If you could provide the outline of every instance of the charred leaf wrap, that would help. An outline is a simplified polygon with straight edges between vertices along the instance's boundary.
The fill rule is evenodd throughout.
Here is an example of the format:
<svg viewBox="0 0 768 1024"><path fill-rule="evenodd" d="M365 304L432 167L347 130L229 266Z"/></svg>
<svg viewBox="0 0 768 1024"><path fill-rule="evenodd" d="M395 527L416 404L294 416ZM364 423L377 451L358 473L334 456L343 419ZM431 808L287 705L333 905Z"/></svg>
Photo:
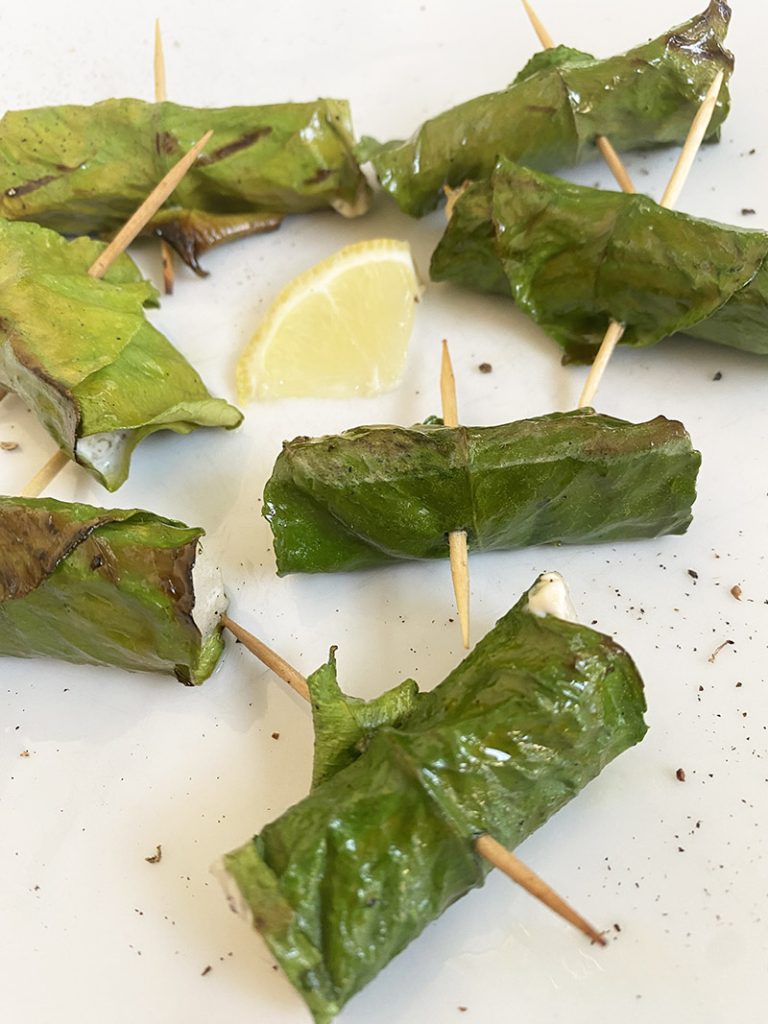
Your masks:
<svg viewBox="0 0 768 1024"><path fill-rule="evenodd" d="M582 187L500 160L490 180L472 184L456 202L449 225L432 258L431 275L435 281L449 281L475 289L508 295L575 359L591 361L611 318L627 325L620 343L636 346L650 345L678 332L755 353L768 354L768 233L719 224L662 208L648 197Z"/></svg>
<svg viewBox="0 0 768 1024"><path fill-rule="evenodd" d="M354 143L348 102L323 98L311 103L289 103L266 106L207 109L129 99L112 99L90 106L56 106L6 113L0 122L0 217L34 221L66 234L111 234L121 226L181 155L210 128L215 132L207 148L145 231L166 238L190 266L199 271L198 256L213 245L232 238L278 227L283 215L332 207L350 217L366 211L369 189L353 155Z"/></svg>
<svg viewBox="0 0 768 1024"><path fill-rule="evenodd" d="M35 413L63 451L86 468L110 491L126 480L133 448L146 436L163 428L184 434L203 426L237 427L243 416L224 400L213 398L194 369L160 332L145 319L143 306L156 304L156 291L126 255L119 258L102 281L85 273L104 246L83 237L69 242L56 233L35 225L0 220L0 386L15 392Z"/></svg>
<svg viewBox="0 0 768 1024"><path fill-rule="evenodd" d="M444 185L458 186L468 179L487 178L500 155L547 171L573 165L594 155L594 137L606 134L619 151L682 142L716 72L723 68L727 77L733 68L733 57L722 45L732 12L722 0L712 0L706 11L657 38L622 55L605 60L562 46L536 54L507 89L470 100L427 121L409 140L379 144L367 138L360 145L361 157L372 160L380 181L405 212L419 217L437 206ZM724 83L708 133L710 139L718 137L719 127L729 111L728 90Z"/></svg>
<svg viewBox="0 0 768 1024"><path fill-rule="evenodd" d="M77 663L113 666L129 670L171 673L188 686L201 683L212 673L224 645L217 616L202 632L194 617L208 618L210 610L198 611L193 574L204 531L140 510L111 510L53 500L0 497L0 654L21 657L46 656ZM205 582L217 595L219 611L225 603L215 583Z"/></svg>
<svg viewBox="0 0 768 1024"><path fill-rule="evenodd" d="M359 758L331 777L244 846L223 858L234 902L247 913L319 1024L327 1024L343 1005L454 901L482 883L490 867L474 851L473 840L486 831L513 849L583 788L613 758L642 739L645 732L643 684L630 657L608 637L584 626L527 611L527 594L432 693L418 695L411 712L397 726L383 725L361 742ZM329 679L336 681L332 663L324 669L326 699L333 701ZM316 720L322 706L311 678Z"/></svg>
<svg viewBox="0 0 768 1024"><path fill-rule="evenodd" d="M363 426L336 436L296 439L285 444L265 489L263 511L272 528L278 573L352 570L400 560L448 557L447 533L466 529L471 550L498 550L545 543L592 543L685 532L689 524L700 458L681 423L660 417L638 425L587 410L554 414L492 427L398 426Z"/></svg>

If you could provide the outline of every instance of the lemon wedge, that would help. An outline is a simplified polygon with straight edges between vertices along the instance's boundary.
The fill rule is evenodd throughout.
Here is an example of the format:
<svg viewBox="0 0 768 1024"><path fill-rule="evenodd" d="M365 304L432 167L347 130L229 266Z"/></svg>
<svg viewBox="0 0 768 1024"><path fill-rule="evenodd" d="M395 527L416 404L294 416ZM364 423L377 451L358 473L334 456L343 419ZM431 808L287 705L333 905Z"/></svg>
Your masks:
<svg viewBox="0 0 768 1024"><path fill-rule="evenodd" d="M401 380L416 307L422 290L408 243L390 239L374 239L347 246L295 278L279 295L238 361L236 372L239 401L285 397L336 397L369 396L393 389Z"/></svg>

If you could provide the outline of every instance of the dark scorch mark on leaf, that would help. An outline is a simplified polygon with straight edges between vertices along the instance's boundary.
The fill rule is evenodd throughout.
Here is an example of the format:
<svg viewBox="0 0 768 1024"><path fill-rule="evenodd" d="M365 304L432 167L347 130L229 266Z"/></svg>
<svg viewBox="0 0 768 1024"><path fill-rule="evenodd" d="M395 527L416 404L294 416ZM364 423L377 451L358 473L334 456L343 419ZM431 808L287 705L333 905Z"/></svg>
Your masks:
<svg viewBox="0 0 768 1024"><path fill-rule="evenodd" d="M33 180L20 185L11 187L6 190L4 195L9 198L16 198L30 193L56 180L61 175L47 175L37 179Z"/></svg>
<svg viewBox="0 0 768 1024"><path fill-rule="evenodd" d="M325 168L319 168L313 176L304 180L303 184L309 186L309 185L320 184L330 177L335 172L331 169Z"/></svg>
<svg viewBox="0 0 768 1024"><path fill-rule="evenodd" d="M180 147L178 139L171 133L163 131L156 133L155 144L156 150L158 154L162 154L171 155L178 151Z"/></svg>
<svg viewBox="0 0 768 1024"><path fill-rule="evenodd" d="M272 126L262 126L244 134L234 141L215 150L209 154L204 154L198 157L197 166L207 166L226 158L250 146L272 132Z"/></svg>

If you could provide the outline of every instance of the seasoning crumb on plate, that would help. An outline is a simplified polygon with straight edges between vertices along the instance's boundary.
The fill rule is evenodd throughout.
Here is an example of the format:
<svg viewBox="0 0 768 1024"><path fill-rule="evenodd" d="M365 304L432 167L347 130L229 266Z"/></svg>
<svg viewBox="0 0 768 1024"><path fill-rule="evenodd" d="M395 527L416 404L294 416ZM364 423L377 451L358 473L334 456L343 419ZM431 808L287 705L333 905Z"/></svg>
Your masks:
<svg viewBox="0 0 768 1024"><path fill-rule="evenodd" d="M675 773L676 779L681 782L686 782L686 774L684 768L678 768Z"/></svg>
<svg viewBox="0 0 768 1024"><path fill-rule="evenodd" d="M7 451L13 451L19 448L18 442L12 441L0 441L0 450Z"/></svg>
<svg viewBox="0 0 768 1024"><path fill-rule="evenodd" d="M730 645L734 645L735 641L731 639L726 639L717 647L709 657L708 661L713 664L717 656L726 646Z"/></svg>
<svg viewBox="0 0 768 1024"><path fill-rule="evenodd" d="M730 590L731 595L737 600L741 600L742 593L742 589L740 585L736 584Z"/></svg>
<svg viewBox="0 0 768 1024"><path fill-rule="evenodd" d="M156 854L146 857L145 856L145 861L151 864L155 864L160 862L162 858L162 848L159 843L156 847Z"/></svg>
<svg viewBox="0 0 768 1024"><path fill-rule="evenodd" d="M478 365L478 369L481 373L486 374L491 373L493 368L491 364L487 362L483 362Z"/></svg>

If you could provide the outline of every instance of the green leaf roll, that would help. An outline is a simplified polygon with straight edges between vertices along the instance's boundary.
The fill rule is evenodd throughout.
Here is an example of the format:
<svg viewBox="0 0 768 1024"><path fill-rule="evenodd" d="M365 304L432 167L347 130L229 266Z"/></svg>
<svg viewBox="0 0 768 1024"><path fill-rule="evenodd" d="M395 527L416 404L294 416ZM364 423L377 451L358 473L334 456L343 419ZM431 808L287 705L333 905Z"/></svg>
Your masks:
<svg viewBox="0 0 768 1024"><path fill-rule="evenodd" d="M278 574L352 570L404 560L448 557L447 533L466 529L470 550L501 550L544 543L594 543L685 532L689 524L700 458L681 423L660 417L640 425L584 410L547 415L493 427L397 426L363 426L335 436L296 439L285 443L264 491L263 513L272 527Z"/></svg>
<svg viewBox="0 0 768 1024"><path fill-rule="evenodd" d="M167 171L210 128L215 133L200 157L144 232L163 236L192 268L200 272L198 256L211 246L230 239L278 227L283 215L332 208L350 217L367 210L369 189L352 152L354 143L348 102L321 98L314 102L213 109L185 107L171 102L149 103L134 99L112 99L90 106L55 106L6 113L0 121L0 217L33 221L68 235L111 235L123 224Z"/></svg>
<svg viewBox="0 0 768 1024"><path fill-rule="evenodd" d="M170 673L187 685L198 685L211 674L223 649L219 616L227 608L217 569L205 565L200 542L205 531L140 510L112 510L54 500L0 497L0 654L21 657L51 657L71 662L119 667L127 670Z"/></svg>
<svg viewBox="0 0 768 1024"><path fill-rule="evenodd" d="M115 490L127 478L132 450L145 436L162 429L187 434L198 426L236 428L243 416L224 400L213 398L194 369L160 332L145 319L143 306L156 304L156 291L127 256L121 256L101 281L88 276L87 270L105 246L84 237L69 242L55 232L33 224L0 221L0 386L15 393L32 409L61 448L109 490Z"/></svg>
<svg viewBox="0 0 768 1024"><path fill-rule="evenodd" d="M246 844L223 858L222 873L232 905L252 922L319 1024L328 1024L345 1003L458 898L482 884L490 868L474 850L474 839L487 832L512 849L572 798L616 756L642 739L645 732L643 684L630 657L611 639L583 625L532 612L527 594L438 687L419 697L413 709L398 726L384 725L367 738L357 759L332 776Z"/></svg>
<svg viewBox="0 0 768 1024"><path fill-rule="evenodd" d="M663 35L620 56L599 61L588 54L562 46L537 54L505 90L472 99L429 120L408 140L380 144L365 138L358 149L362 159L371 159L382 186L406 213L420 217L437 206L444 186L460 186L465 180L488 177L500 155L544 171L574 165L595 155L595 136L607 135L619 152L683 142L694 116L718 70L727 75L706 138L715 139L730 107L726 81L733 67L733 56L722 46L732 11L722 0L712 0L704 12Z"/></svg>
<svg viewBox="0 0 768 1024"><path fill-rule="evenodd" d="M759 354L768 354L768 232L723 225L663 208L647 197L580 186L500 160L490 180L472 184L456 202L452 218L431 260L431 278L509 296L575 359L591 361L611 318L627 325L620 343L645 347L677 332Z"/></svg>

